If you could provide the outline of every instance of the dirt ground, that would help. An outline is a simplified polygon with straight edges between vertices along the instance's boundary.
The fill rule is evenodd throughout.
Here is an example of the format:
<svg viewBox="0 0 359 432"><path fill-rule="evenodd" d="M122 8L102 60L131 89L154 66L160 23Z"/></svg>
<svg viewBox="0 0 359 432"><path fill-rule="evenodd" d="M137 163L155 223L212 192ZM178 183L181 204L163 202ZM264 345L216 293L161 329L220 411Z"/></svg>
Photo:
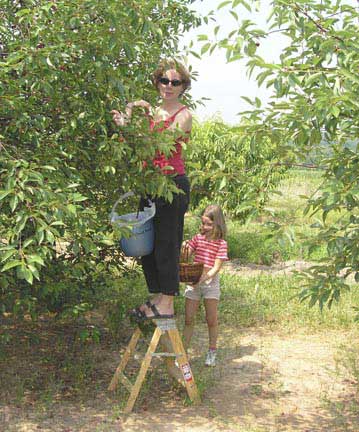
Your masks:
<svg viewBox="0 0 359 432"><path fill-rule="evenodd" d="M154 407L143 413L132 414L123 424L125 431L138 431L142 428L153 431L251 431L301 431L306 432L333 431L359 431L359 419L344 412L353 395L348 390L348 382L335 373L335 361L336 343L344 336L335 334L317 335L301 335L287 336L257 331L236 335L226 334L227 344L222 353L220 367L213 372L213 386L209 386L203 396L203 406L178 409L178 404L162 407ZM203 342L205 344L205 328L202 328Z"/></svg>
<svg viewBox="0 0 359 432"><path fill-rule="evenodd" d="M44 392L35 398L29 390L17 400L11 402L5 397L0 405L0 432L144 432L220 432L357 432L359 428L359 415L355 383L342 373L338 373L336 360L343 342L358 339L358 334L346 334L342 332L304 333L287 334L262 328L235 330L222 326L220 333L219 364L214 368L204 368L204 351L207 344L207 329L203 322L196 327L193 349L190 353L190 361L202 398L202 403L197 406L189 404L183 388L175 387L159 364L151 372L133 412L126 416L122 414L123 402L127 393L121 390L114 394L107 391L107 386L118 363L126 341L122 343L120 353L114 346L103 346L94 353L90 352L93 378L91 384L78 393L76 397L66 395L66 386L71 387L66 382L62 382L61 392ZM23 378L37 376L37 381L41 380L39 365L33 352L26 352L25 347L23 352L7 359L0 377L17 383L15 374L21 374ZM302 268L301 264L283 263L269 271L280 273ZM240 272L250 275L268 271L264 266L249 266ZM40 342L38 358L49 357L48 372L52 369L50 353L45 353ZM238 271L238 262L226 267L226 271ZM58 361L65 360L60 348L54 355ZM49 346L52 339L44 341L44 346ZM77 374L83 370L83 365L79 364ZM61 380L54 374L54 380Z"/></svg>
<svg viewBox="0 0 359 432"><path fill-rule="evenodd" d="M50 406L33 404L1 406L2 431L16 432L49 431L63 432L122 431L134 432L145 431L171 432L176 431L194 432L207 431L273 432L286 431L317 432L353 432L359 430L359 417L349 409L355 394L351 383L347 378L336 374L335 357L338 345L343 339L342 333L280 335L259 329L245 331L241 334L235 334L229 329L222 329L219 365L215 368L205 370L206 391L202 395L202 404L198 406L185 406L183 390L173 389L159 376L153 377L132 414L124 416L114 396L107 393L104 383L91 394L82 395L77 402L69 402L52 400ZM206 345L206 327L201 323L195 349L192 353L193 374L203 369L203 354L199 348ZM199 388L203 388L203 382L198 382Z"/></svg>
<svg viewBox="0 0 359 432"><path fill-rule="evenodd" d="M233 259L224 264L225 270L226 271L233 274L239 274L246 277L255 276L263 274L270 274L274 276L281 275L288 275L296 271L300 271L308 269L313 263L306 261L289 261L274 263L271 265L248 264L242 265L239 259Z"/></svg>

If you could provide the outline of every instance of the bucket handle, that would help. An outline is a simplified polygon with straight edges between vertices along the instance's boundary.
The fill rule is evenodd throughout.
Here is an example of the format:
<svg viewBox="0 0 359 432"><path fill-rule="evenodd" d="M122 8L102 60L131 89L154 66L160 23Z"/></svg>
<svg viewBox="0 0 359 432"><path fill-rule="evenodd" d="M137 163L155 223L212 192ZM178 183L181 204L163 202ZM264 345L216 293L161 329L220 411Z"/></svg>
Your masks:
<svg viewBox="0 0 359 432"><path fill-rule="evenodd" d="M110 216L110 220L111 222L115 222L115 218L116 214L115 210L116 210L118 204L125 199L129 197L134 196L134 192L133 191L129 191L121 196L120 197L115 203L111 211ZM153 211L149 214L147 218L143 219L140 221L140 225L142 225L149 220L152 219L155 213L155 204L150 200L149 199L150 206Z"/></svg>
<svg viewBox="0 0 359 432"><path fill-rule="evenodd" d="M114 214L115 216L115 211L117 207L118 204L125 199L129 197L134 195L134 192L130 191L120 196L120 197L115 203L111 211L110 216L111 221L112 221Z"/></svg>

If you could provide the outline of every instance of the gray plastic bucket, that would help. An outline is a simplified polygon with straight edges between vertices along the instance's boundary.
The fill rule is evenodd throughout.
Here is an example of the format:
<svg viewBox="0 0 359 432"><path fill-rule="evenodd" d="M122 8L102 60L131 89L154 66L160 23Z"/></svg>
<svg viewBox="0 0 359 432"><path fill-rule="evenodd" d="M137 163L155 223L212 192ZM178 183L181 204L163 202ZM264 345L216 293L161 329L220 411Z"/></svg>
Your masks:
<svg viewBox="0 0 359 432"><path fill-rule="evenodd" d="M154 235L153 218L155 214L155 204L151 202L149 207L145 207L143 211L121 215L116 214L116 208L119 203L128 197L134 195L133 192L128 192L119 198L119 200L114 205L110 215L110 220L112 224L118 227L127 227L131 229L131 234L128 238L122 237L120 240L120 245L121 249L126 256L137 257L148 255L153 251L154 245Z"/></svg>

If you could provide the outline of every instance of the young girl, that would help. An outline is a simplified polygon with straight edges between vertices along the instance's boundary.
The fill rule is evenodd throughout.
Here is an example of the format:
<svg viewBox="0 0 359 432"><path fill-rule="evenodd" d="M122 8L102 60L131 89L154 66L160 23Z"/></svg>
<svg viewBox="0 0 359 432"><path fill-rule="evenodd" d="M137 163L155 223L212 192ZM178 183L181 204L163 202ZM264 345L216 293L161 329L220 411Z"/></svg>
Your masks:
<svg viewBox="0 0 359 432"><path fill-rule="evenodd" d="M220 296L219 275L219 271L224 261L228 260L227 251L227 242L225 241L226 229L225 220L221 208L217 205L209 205L203 213L200 234L196 235L184 245L189 255L194 254L194 262L200 262L204 264L203 272L198 283L192 286L188 285L185 291L185 326L183 335L186 348L188 348L193 333L194 325L194 318L200 304L201 297L204 297L204 303L209 336L209 347L205 363L206 366L215 366L218 330L218 303Z"/></svg>

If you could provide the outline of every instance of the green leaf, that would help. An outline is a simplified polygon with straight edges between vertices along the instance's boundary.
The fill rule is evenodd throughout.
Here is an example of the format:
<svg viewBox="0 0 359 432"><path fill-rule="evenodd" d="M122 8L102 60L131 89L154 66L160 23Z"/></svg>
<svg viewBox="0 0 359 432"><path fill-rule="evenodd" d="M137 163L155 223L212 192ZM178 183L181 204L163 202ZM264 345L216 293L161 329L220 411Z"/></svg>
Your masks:
<svg viewBox="0 0 359 432"><path fill-rule="evenodd" d="M338 118L336 117L339 117L340 113L340 108L336 106L332 106L330 110L334 116L334 117Z"/></svg>
<svg viewBox="0 0 359 432"><path fill-rule="evenodd" d="M14 14L18 17L22 17L26 15L29 15L31 12L31 10L26 8L23 8L21 9Z"/></svg>
<svg viewBox="0 0 359 432"><path fill-rule="evenodd" d="M241 0L241 2L250 13L252 11L250 6L249 3L245 2L247 1Z"/></svg>
<svg viewBox="0 0 359 432"><path fill-rule="evenodd" d="M305 80L305 85L310 86L314 83L317 83L323 75L323 72L319 72L312 74L307 78Z"/></svg>
<svg viewBox="0 0 359 432"><path fill-rule="evenodd" d="M199 59L201 59L201 58L200 54L192 50L188 51L195 57Z"/></svg>
<svg viewBox="0 0 359 432"><path fill-rule="evenodd" d="M215 162L220 169L221 170L225 169L224 168L224 165L222 161L218 159L216 159L215 161L214 159L214 164Z"/></svg>
<svg viewBox="0 0 359 432"><path fill-rule="evenodd" d="M236 12L231 10L230 12L232 16L233 16L236 21L238 21L239 18L237 13Z"/></svg>
<svg viewBox="0 0 359 432"><path fill-rule="evenodd" d="M12 190L0 190L0 201L2 200L11 193L14 191Z"/></svg>
<svg viewBox="0 0 359 432"><path fill-rule="evenodd" d="M72 215L76 215L77 214L77 210L75 205L71 204L68 204L66 207L69 213L74 214Z"/></svg>
<svg viewBox="0 0 359 432"><path fill-rule="evenodd" d="M223 177L221 181L219 186L219 190L221 190L226 186L227 182L227 178L225 177Z"/></svg>
<svg viewBox="0 0 359 432"><path fill-rule="evenodd" d="M52 232L53 231L47 230L46 231L46 237L48 241L52 244L55 242L55 238Z"/></svg>
<svg viewBox="0 0 359 432"><path fill-rule="evenodd" d="M273 74L273 71L269 70L262 72L261 73L257 75L256 80L257 78L258 86L260 87L267 77Z"/></svg>
<svg viewBox="0 0 359 432"><path fill-rule="evenodd" d="M232 2L231 0L227 0L222 2L218 5L217 10L219 10Z"/></svg>
<svg viewBox="0 0 359 432"><path fill-rule="evenodd" d="M18 197L19 196L15 195L11 197L10 202L10 206L12 213L16 209L18 202Z"/></svg>
<svg viewBox="0 0 359 432"><path fill-rule="evenodd" d="M201 49L201 55L202 55L207 52L210 48L211 47L211 43L207 42L209 43L204 44Z"/></svg>
<svg viewBox="0 0 359 432"><path fill-rule="evenodd" d="M338 70L339 74L341 74L345 76L345 77L358 84L359 84L359 80L358 76L354 74L348 70L343 68L341 68Z"/></svg>
<svg viewBox="0 0 359 432"><path fill-rule="evenodd" d="M30 284L34 283L33 282L33 274L30 269L25 267L22 272L23 276L24 279Z"/></svg>
<svg viewBox="0 0 359 432"><path fill-rule="evenodd" d="M197 38L198 41L204 41L208 40L208 35L204 34L200 34L202 35L198 35Z"/></svg>
<svg viewBox="0 0 359 432"><path fill-rule="evenodd" d="M30 263L36 262L37 263L41 265L41 266L45 266L45 264L42 258L38 255L31 255L27 256L27 262Z"/></svg>
<svg viewBox="0 0 359 432"><path fill-rule="evenodd" d="M7 251L6 252L6 253L2 255L1 262L4 262L5 261L10 257L16 253L17 253L17 250L15 249L11 249Z"/></svg>
<svg viewBox="0 0 359 432"><path fill-rule="evenodd" d="M1 271L2 272L6 271L14 267L21 265L23 265L23 261L19 260L8 261L2 268Z"/></svg>

